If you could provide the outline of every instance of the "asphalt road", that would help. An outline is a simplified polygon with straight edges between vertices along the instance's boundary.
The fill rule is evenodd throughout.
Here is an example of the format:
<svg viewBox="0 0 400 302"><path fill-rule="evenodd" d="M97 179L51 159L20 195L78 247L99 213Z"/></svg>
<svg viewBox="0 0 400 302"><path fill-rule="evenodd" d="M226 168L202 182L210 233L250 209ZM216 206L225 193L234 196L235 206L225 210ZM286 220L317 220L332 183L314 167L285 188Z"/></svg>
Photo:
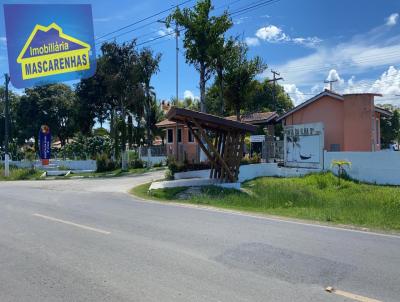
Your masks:
<svg viewBox="0 0 400 302"><path fill-rule="evenodd" d="M41 301L289 301L357 301L340 295L360 294L359 301L400 301L400 237L353 231L217 211L176 205L138 201L126 193L129 188L160 176L162 172L144 176L107 179L88 179L57 181L0 182L0 301ZM325 286L332 286L340 290L337 295L324 292Z"/></svg>

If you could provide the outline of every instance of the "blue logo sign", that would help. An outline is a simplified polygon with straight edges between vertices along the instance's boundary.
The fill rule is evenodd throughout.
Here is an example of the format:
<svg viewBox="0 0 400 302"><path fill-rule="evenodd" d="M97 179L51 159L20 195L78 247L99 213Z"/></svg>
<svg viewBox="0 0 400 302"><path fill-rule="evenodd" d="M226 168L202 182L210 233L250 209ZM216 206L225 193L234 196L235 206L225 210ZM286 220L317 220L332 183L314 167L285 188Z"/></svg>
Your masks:
<svg viewBox="0 0 400 302"><path fill-rule="evenodd" d="M40 130L39 133L39 153L40 159L45 160L49 160L51 156L51 137L50 128L46 125L42 125Z"/></svg>
<svg viewBox="0 0 400 302"><path fill-rule="evenodd" d="M4 9L9 66L11 81L16 88L21 88L90 77L96 72L96 62L92 15L91 6L86 4L70 5L45 5L23 4L5 4Z"/></svg>

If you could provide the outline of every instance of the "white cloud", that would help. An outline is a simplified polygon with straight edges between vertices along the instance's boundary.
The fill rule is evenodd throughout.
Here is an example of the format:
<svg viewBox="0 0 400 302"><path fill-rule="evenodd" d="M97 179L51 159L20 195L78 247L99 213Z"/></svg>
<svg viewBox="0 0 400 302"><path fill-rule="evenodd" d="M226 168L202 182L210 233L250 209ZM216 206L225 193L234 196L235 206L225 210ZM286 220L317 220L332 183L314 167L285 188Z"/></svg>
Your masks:
<svg viewBox="0 0 400 302"><path fill-rule="evenodd" d="M172 33L174 33L174 30L171 28L164 27L164 28L159 29L157 33L159 36L163 36L170 35L172 37L176 36Z"/></svg>
<svg viewBox="0 0 400 302"><path fill-rule="evenodd" d="M312 48L316 47L318 44L322 42L322 40L317 37L307 37L305 38L299 37L297 38L293 38L292 40L295 44L299 44Z"/></svg>
<svg viewBox="0 0 400 302"><path fill-rule="evenodd" d="M358 35L345 42L340 43L329 47L321 45L315 48L315 52L299 58L293 59L281 65L273 66L273 68L279 70L284 78L291 83L296 83L298 86L313 85L323 80L328 72L332 69L340 70L342 75L355 75L396 64L400 64L400 57L397 55L400 51L400 35L386 37L376 28L362 35Z"/></svg>
<svg viewBox="0 0 400 302"><path fill-rule="evenodd" d="M392 14L388 17L386 19L386 25L388 26L392 26L396 25L398 20L399 15L398 13L394 13Z"/></svg>
<svg viewBox="0 0 400 302"><path fill-rule="evenodd" d="M258 38L254 37L246 37L245 40L245 42L249 47L254 46L258 46L260 43Z"/></svg>
<svg viewBox="0 0 400 302"><path fill-rule="evenodd" d="M262 40L265 40L269 42L278 42L287 40L287 36L286 35L282 30L282 29L274 25L268 25L270 26L263 27L257 30L255 36Z"/></svg>
<svg viewBox="0 0 400 302"><path fill-rule="evenodd" d="M259 44L259 41L256 42L256 40L260 40L265 41L271 43L278 43L289 42L307 47L313 48L317 46L322 40L317 37L298 37L292 38L287 34L280 28L274 25L268 25L268 26L260 28L255 32L255 37L249 37L245 39L251 42L250 43L246 42L249 46L254 46Z"/></svg>
<svg viewBox="0 0 400 302"><path fill-rule="evenodd" d="M400 95L400 68L396 68L393 66L389 66L389 68L385 71L382 74L378 79L372 80L364 80L356 81L353 75L347 82L347 87L342 91L345 93L356 93L363 92L378 93L383 95L383 98L379 101L383 102L387 102L389 99L389 102L395 98L397 102L396 105L400 105L399 102L399 97L396 95Z"/></svg>
<svg viewBox="0 0 400 302"><path fill-rule="evenodd" d="M299 90L295 84L283 84L283 87L286 93L287 93L294 103L295 107L296 106L304 102L307 98L304 93Z"/></svg>
<svg viewBox="0 0 400 302"><path fill-rule="evenodd" d="M336 69L331 69L328 74L326 81L334 81L336 82L332 83L333 90L337 89L337 86L343 86L345 83L344 79L342 79ZM328 83L326 83L325 88L329 89L330 88L330 84Z"/></svg>
<svg viewBox="0 0 400 302"><path fill-rule="evenodd" d="M239 25L244 23L246 19L250 18L248 17L242 17L237 19L236 19L232 22L236 25Z"/></svg>
<svg viewBox="0 0 400 302"><path fill-rule="evenodd" d="M189 90L185 90L184 93L184 99L188 99L187 98L194 100L198 100L200 98L197 96L195 96L193 92Z"/></svg>

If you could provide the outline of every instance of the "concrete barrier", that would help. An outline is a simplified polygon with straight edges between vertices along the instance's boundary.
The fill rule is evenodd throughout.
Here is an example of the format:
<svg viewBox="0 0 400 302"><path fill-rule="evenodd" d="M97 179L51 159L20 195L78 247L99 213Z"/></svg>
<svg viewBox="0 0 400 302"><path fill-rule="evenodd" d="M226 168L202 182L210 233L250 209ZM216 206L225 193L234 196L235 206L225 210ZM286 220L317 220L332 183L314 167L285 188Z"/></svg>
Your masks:
<svg viewBox="0 0 400 302"><path fill-rule="evenodd" d="M390 151L366 152L328 152L324 151L324 169L337 173L337 168L331 166L332 160L345 160L351 162L351 168L345 167L346 171L351 178L364 182L380 184L385 185L385 184L392 185L400 185L400 152Z"/></svg>
<svg viewBox="0 0 400 302"><path fill-rule="evenodd" d="M90 170L95 171L97 168L96 160L50 160L50 164L57 166L62 166L67 168L70 170ZM10 161L10 165L15 166L19 168L28 168L42 164L39 162L41 161L26 161L22 160L24 161ZM3 161L0 161L0 162L3 166Z"/></svg>

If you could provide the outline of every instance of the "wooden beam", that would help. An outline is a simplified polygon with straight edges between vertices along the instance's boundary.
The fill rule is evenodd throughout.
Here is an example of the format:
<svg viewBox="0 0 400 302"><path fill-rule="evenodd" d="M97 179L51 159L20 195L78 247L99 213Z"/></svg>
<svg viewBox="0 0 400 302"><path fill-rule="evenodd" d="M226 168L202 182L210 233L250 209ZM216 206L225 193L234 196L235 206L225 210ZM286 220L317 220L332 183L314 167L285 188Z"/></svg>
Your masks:
<svg viewBox="0 0 400 302"><path fill-rule="evenodd" d="M212 143L202 127L200 125L194 118L191 118L191 120L199 130L201 134L201 135L205 140L210 149L211 149L218 159L219 161L222 165L227 171L226 171L229 178L232 182L235 182L235 180L234 176L230 170L230 169L226 162L225 161L218 152L217 153L215 149L212 144Z"/></svg>

